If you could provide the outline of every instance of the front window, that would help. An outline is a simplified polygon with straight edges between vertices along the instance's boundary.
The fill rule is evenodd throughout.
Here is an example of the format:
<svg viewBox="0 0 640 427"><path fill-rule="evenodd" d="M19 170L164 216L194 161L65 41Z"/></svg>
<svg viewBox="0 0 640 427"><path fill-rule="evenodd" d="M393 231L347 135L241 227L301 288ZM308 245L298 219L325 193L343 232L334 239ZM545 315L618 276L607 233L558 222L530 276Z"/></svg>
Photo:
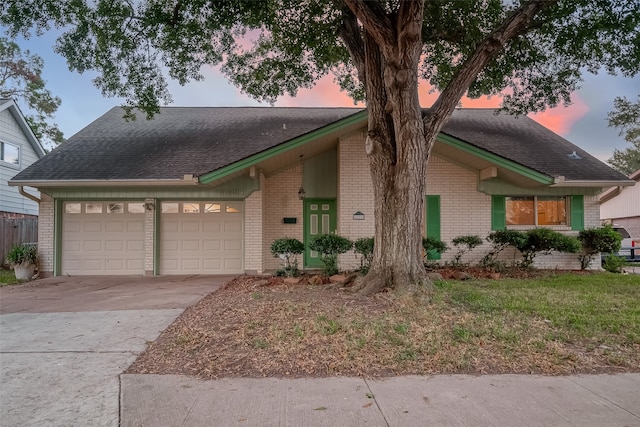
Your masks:
<svg viewBox="0 0 640 427"><path fill-rule="evenodd" d="M19 147L13 144L2 142L0 142L0 160L15 165L19 165Z"/></svg>
<svg viewBox="0 0 640 427"><path fill-rule="evenodd" d="M567 197L545 196L531 197L506 197L506 225L528 225L539 226L562 225L567 225Z"/></svg>

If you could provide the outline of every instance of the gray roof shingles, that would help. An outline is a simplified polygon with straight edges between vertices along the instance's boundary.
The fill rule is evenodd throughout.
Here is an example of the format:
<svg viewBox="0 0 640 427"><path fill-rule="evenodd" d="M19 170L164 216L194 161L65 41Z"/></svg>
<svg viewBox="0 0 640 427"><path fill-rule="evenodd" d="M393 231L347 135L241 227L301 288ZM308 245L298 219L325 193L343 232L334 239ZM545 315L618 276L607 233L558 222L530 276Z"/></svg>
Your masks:
<svg viewBox="0 0 640 427"><path fill-rule="evenodd" d="M153 120L147 121L141 113L136 121L125 122L121 108L114 108L73 136L67 141L15 177L16 181L95 180L133 180L180 179L187 174L198 176L221 168L362 111L356 108L192 107L165 107ZM550 176L564 176L570 180L626 180L625 176L613 170L581 149L527 117L516 118L505 114L495 115L491 109L460 109L455 111L442 132L456 138ZM572 160L567 156L575 150L582 160Z"/></svg>

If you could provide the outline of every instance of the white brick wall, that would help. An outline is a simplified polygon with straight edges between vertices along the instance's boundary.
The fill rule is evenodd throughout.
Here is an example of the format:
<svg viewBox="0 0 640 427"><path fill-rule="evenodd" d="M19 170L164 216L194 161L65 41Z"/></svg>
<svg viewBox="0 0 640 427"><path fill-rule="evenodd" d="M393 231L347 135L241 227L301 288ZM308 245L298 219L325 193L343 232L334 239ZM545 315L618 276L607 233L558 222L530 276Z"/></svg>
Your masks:
<svg viewBox="0 0 640 427"><path fill-rule="evenodd" d="M145 252L144 263L145 275L154 275L154 242L155 232L154 234L156 209L160 209L159 203L153 198L149 198L144 201L145 205L149 203L156 207L155 210L145 209L144 227L144 236L145 240L144 244Z"/></svg>
<svg viewBox="0 0 640 427"><path fill-rule="evenodd" d="M245 199L244 207L245 213L244 235L245 257L245 272L252 274L256 273L258 274L263 272L263 235L264 231L263 222L263 207L264 199L262 190L253 193ZM260 174L260 188L263 189L265 184L264 176Z"/></svg>
<svg viewBox="0 0 640 427"><path fill-rule="evenodd" d="M374 237L374 210L373 189L368 159L365 152L364 144L366 133L362 131L340 140L338 151L338 179L337 226L338 234L347 237L353 241L363 237ZM354 252L351 251L339 257L339 265L341 269L354 269L359 267L359 261ZM365 216L365 220L354 220L352 215L356 212L362 212Z"/></svg>
<svg viewBox="0 0 640 427"><path fill-rule="evenodd" d="M263 229L263 248L262 253L264 270L273 270L281 268L280 261L271 255L270 248L273 241L279 238L290 237L303 241L303 202L298 199L297 193L300 187L302 166L297 165L266 178L264 182L263 216L264 220ZM283 217L297 217L297 224L283 224ZM297 261L302 268L302 254Z"/></svg>
<svg viewBox="0 0 640 427"><path fill-rule="evenodd" d="M49 277L53 275L54 267L54 223L55 225L54 214L55 209L53 199L45 194L41 194L41 201L39 205L38 234L38 244L39 266L39 270L41 277Z"/></svg>
<svg viewBox="0 0 640 427"><path fill-rule="evenodd" d="M429 161L426 184L426 195L439 195L441 206L441 239L450 246L450 250L443 254L442 262L451 261L456 251L451 242L453 238L465 235L477 235L483 240L491 231L491 196L477 191L478 183L478 172L451 163L433 154ZM338 233L353 240L362 237L372 237L374 233L373 203L372 188L368 161L364 149L365 132L359 132L341 140L338 151L339 165ZM579 265L577 254L554 253L549 255L537 257L535 265L541 268L578 269ZM599 210L596 196L585 196L585 228L599 226ZM462 261L476 263L481 259L490 248L490 244L486 243L464 255ZM359 267L359 262L354 253L350 252L340 257L340 269L353 269ZM366 220L362 221L352 220L352 214L357 211L364 212ZM503 252L503 259L509 263L514 259L514 250ZM569 235L577 236L577 232L566 228L557 230ZM598 268L597 260L592 267Z"/></svg>

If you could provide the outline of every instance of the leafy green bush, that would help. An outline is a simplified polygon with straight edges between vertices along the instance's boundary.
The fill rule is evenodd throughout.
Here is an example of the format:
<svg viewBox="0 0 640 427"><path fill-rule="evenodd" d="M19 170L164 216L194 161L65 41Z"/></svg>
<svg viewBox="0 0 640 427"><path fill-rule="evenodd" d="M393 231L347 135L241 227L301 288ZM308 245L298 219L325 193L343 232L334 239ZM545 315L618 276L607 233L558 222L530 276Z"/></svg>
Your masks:
<svg viewBox="0 0 640 427"><path fill-rule="evenodd" d="M426 259L433 259L437 253L440 255L445 252L448 248L447 244L440 240L430 237L422 237L422 245L425 252Z"/></svg>
<svg viewBox="0 0 640 427"><path fill-rule="evenodd" d="M526 241L527 237L524 232L513 230L498 230L489 234L486 239L491 244L492 248L481 260L480 263L484 268L494 268L500 264L497 260L500 253L510 246L515 248L522 247Z"/></svg>
<svg viewBox="0 0 640 427"><path fill-rule="evenodd" d="M456 237L451 241L456 248L456 252L453 259L452 264L455 266L461 266L462 264L461 260L463 255L483 243L482 239L476 235L465 235Z"/></svg>
<svg viewBox="0 0 640 427"><path fill-rule="evenodd" d="M363 238L357 239L354 243L354 249L355 253L360 255L360 270L364 275L368 272L373 258L374 242L374 238Z"/></svg>
<svg viewBox="0 0 640 427"><path fill-rule="evenodd" d="M586 269L592 261L596 254L603 252L611 254L619 251L621 246L622 236L611 227L610 223L600 228L592 228L580 231L578 235L578 239L582 245L582 252L579 256L580 263L582 269Z"/></svg>
<svg viewBox="0 0 640 427"><path fill-rule="evenodd" d="M304 253L304 244L295 238L289 238L285 237L274 241L271 246L271 252L273 256L282 259L284 263L284 276L291 277L297 276L299 272L298 268L297 255Z"/></svg>
<svg viewBox="0 0 640 427"><path fill-rule="evenodd" d="M37 247L34 245L21 244L13 247L9 252L6 257L7 262L11 265L28 264L37 264L38 257L37 254Z"/></svg>
<svg viewBox="0 0 640 427"><path fill-rule="evenodd" d="M547 254L553 251L576 253L580 250L580 243L575 237L567 236L547 228L536 228L526 231L526 241L520 247L516 247L522 254L521 267L528 268L532 266L535 257L539 254Z"/></svg>
<svg viewBox="0 0 640 427"><path fill-rule="evenodd" d="M324 270L325 274L330 275L336 274L338 271L337 259L339 254L345 253L353 247L353 242L346 238L335 234L326 234L320 236L309 244L309 248L320 253L320 259L324 266Z"/></svg>
<svg viewBox="0 0 640 427"><path fill-rule="evenodd" d="M621 273L622 269L626 262L625 258L613 254L609 254L603 261L602 266L606 271L614 273Z"/></svg>

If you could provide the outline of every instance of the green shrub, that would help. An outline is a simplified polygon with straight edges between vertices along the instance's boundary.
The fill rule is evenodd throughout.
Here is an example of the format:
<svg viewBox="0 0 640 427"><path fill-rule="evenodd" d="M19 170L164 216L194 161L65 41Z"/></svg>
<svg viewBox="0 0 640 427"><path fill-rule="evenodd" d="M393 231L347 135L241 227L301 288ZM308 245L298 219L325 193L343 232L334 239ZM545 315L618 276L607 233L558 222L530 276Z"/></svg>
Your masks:
<svg viewBox="0 0 640 427"><path fill-rule="evenodd" d="M481 260L480 263L484 268L493 268L500 265L497 259L500 253L510 246L515 248L522 247L526 241L527 237L524 232L513 230L498 230L489 234L486 239L491 244L492 248Z"/></svg>
<svg viewBox="0 0 640 427"><path fill-rule="evenodd" d="M338 263L337 261L338 255L349 251L353 246L353 242L346 238L335 234L326 234L318 237L309 244L309 249L319 252L321 261L324 265L324 274L331 275L338 273Z"/></svg>
<svg viewBox="0 0 640 427"><path fill-rule="evenodd" d="M540 254L547 254L553 251L576 253L580 250L580 243L576 238L568 236L547 228L536 228L526 231L526 241L520 247L516 247L522 254L521 266L525 268L531 267L536 256Z"/></svg>
<svg viewBox="0 0 640 427"><path fill-rule="evenodd" d="M284 275L288 277L293 277L299 274L297 259L297 255L304 253L304 244L295 238L289 238L285 237L274 241L271 246L271 252L273 256L282 259L284 263Z"/></svg>
<svg viewBox="0 0 640 427"><path fill-rule="evenodd" d="M579 232L578 239L582 245L582 252L579 256L580 263L582 269L586 269L592 261L596 254L603 252L611 254L619 251L621 246L622 236L611 227L610 223L602 227L586 229Z"/></svg>
<svg viewBox="0 0 640 427"><path fill-rule="evenodd" d="M35 245L21 244L13 247L9 252L6 257L7 262L11 265L26 264L37 264L38 257L37 254L37 248Z"/></svg>
<svg viewBox="0 0 640 427"><path fill-rule="evenodd" d="M456 237L451 241L456 248L456 252L453 259L452 264L455 266L461 266L462 264L461 260L463 255L483 243L481 238L476 235L465 235Z"/></svg>
<svg viewBox="0 0 640 427"><path fill-rule="evenodd" d="M422 245L425 252L425 257L428 259L435 259L436 255L440 255L445 252L448 248L447 244L440 240L430 237L422 237Z"/></svg>
<svg viewBox="0 0 640 427"><path fill-rule="evenodd" d="M626 262L625 258L613 254L609 254L603 261L602 266L606 271L614 273L621 273L622 269Z"/></svg>
<svg viewBox="0 0 640 427"><path fill-rule="evenodd" d="M368 272L373 258L374 242L374 238L363 238L357 239L354 243L354 249L355 253L360 255L360 270L364 275Z"/></svg>

